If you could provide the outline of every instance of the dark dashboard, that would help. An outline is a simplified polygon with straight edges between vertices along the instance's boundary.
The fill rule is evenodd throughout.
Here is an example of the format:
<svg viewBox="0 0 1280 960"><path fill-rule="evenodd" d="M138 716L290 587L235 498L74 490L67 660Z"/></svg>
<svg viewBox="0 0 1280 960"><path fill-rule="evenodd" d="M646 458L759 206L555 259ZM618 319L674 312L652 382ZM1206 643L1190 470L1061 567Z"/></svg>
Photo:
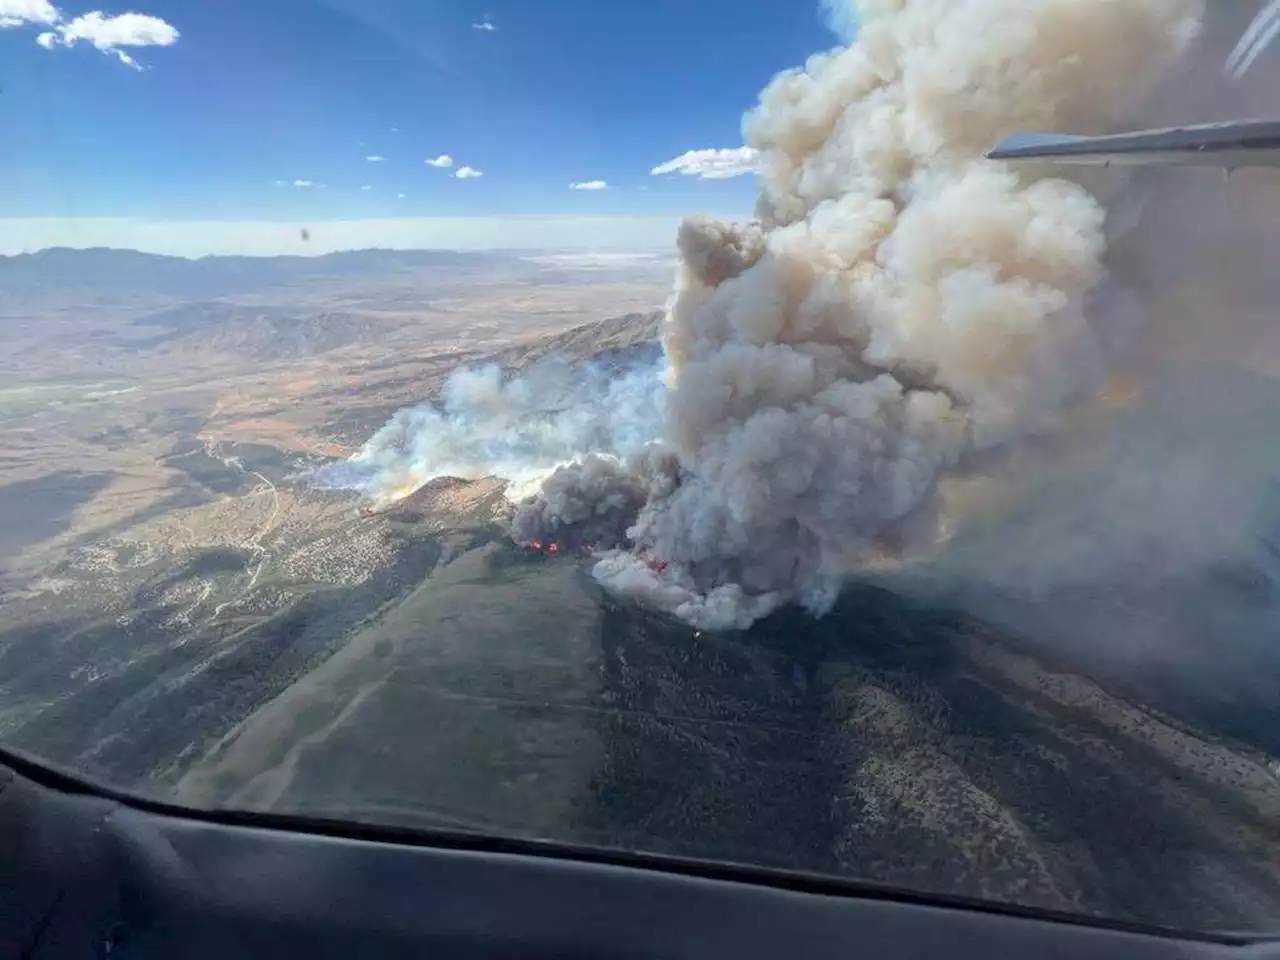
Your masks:
<svg viewBox="0 0 1280 960"><path fill-rule="evenodd" d="M1180 935L947 900L794 874L454 834L427 834L332 822L235 813L199 813L116 794L6 751L0 758L0 952L4 958L183 958L584 957L602 958L891 957L1227 958L1280 956L1280 949L1245 937Z"/></svg>

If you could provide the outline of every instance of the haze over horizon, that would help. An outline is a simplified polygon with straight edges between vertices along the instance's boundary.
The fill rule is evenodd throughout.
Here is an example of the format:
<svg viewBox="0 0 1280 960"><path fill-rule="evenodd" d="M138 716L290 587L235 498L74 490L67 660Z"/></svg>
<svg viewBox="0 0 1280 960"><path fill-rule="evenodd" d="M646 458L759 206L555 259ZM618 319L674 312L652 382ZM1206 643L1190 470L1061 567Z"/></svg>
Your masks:
<svg viewBox="0 0 1280 960"><path fill-rule="evenodd" d="M752 208L754 152L742 146L740 119L767 78L853 30L820 2L792 8L764 1L705 0L695 11L630 2L603 7L577 0L534 12L514 0L454 5L387 0L375 5L297 0L267 6L234 0L213 10L191 0L146 0L135 8L110 3L101 10L43 0L0 0L0 55L6 63L0 120L13 134L0 161L0 255L57 247L105 246L179 255L320 253L368 247L415 248L670 249L679 217L691 211L735 214Z"/></svg>
<svg viewBox="0 0 1280 960"><path fill-rule="evenodd" d="M103 248L190 258L221 255L268 256L296 255L311 256L368 249L485 251L489 250L590 251L628 254L673 253L679 216L565 216L413 218L317 221L169 221L122 218L0 220L0 257L27 254L58 248L85 250ZM726 220L746 216L729 213Z"/></svg>

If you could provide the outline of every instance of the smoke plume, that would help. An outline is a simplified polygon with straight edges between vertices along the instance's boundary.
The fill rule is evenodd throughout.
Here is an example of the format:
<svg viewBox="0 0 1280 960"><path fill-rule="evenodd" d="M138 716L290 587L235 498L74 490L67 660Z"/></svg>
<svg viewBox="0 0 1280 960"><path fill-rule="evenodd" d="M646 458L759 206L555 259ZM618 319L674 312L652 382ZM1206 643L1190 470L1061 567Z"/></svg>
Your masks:
<svg viewBox="0 0 1280 960"><path fill-rule="evenodd" d="M762 156L756 222L739 226L698 217L686 220L678 238L681 265L664 332L668 385L660 442L679 467L646 501L628 532L629 549L606 555L595 569L600 580L709 628L742 626L783 602L799 600L816 611L828 606L849 568L937 539L935 497L940 479L972 457L1054 425L1065 406L1097 389L1104 376L1104 345L1082 310L1085 296L1103 276L1104 210L1097 200L1077 183L1018 172L980 158L1000 137L1019 129L1103 130L1133 110L1155 87L1196 35L1201 5L1193 0L883 0L858 4L856 41L775 78L743 124L746 142ZM560 497L569 477L553 479ZM547 512L540 500L522 509Z"/></svg>
<svg viewBox="0 0 1280 960"><path fill-rule="evenodd" d="M553 542L573 549L583 547L613 549L626 546L628 529L640 510L651 497L662 494L664 486L674 478L677 465L672 457L662 457L654 446L624 460L591 453L579 461L559 468L543 481L538 492L528 497L513 513L511 528L513 538L522 543Z"/></svg>
<svg viewBox="0 0 1280 960"><path fill-rule="evenodd" d="M604 583L710 629L742 627L787 601L824 611L850 569L938 541L940 482L974 460L1058 424L1065 410L1103 385L1114 335L1085 314L1086 297L1104 277L1105 215L1100 200L1076 182L986 161L981 154L1017 129L1100 132L1133 115L1192 44L1200 24L1201 0L865 0L854 4L855 41L774 78L743 122L744 141L760 155L756 219L741 226L693 216L679 230L680 265L663 332L667 386L594 421L577 407L547 411L540 389L503 384L495 371L467 375L436 407L401 413L356 460L383 495L422 482L433 472L518 474L533 464L540 470L588 451L606 455L563 466L514 514L514 535L619 546L601 556L594 573Z"/></svg>
<svg viewBox="0 0 1280 960"><path fill-rule="evenodd" d="M316 479L321 486L365 489L376 503L392 502L441 475L471 479L495 474L510 481L512 494L536 487L554 468L589 453L622 457L637 451L658 434L663 386L660 357L640 355L621 362L573 364L556 355L538 362L517 378L505 379L499 366L488 364L458 369L447 379L437 401L399 411L352 459L328 468Z"/></svg>
<svg viewBox="0 0 1280 960"><path fill-rule="evenodd" d="M1105 351L1111 389L1050 438L1021 445L982 480L994 479L995 509L970 509L965 527L940 554L894 572L894 586L914 593L938 593L1097 677L1117 676L1145 699L1164 687L1198 700L1235 732L1278 751L1276 683L1280 673L1275 640L1280 619L1280 328L1276 315L1280 289L1273 262L1280 243L1280 177L1275 170L1154 169L1095 171L1089 183L1108 205L1106 279L1088 298L1087 313ZM1261 52L1241 74L1232 55L1254 20L1265 27L1280 6L1256 2L1211 4L1198 39L1166 81L1124 121L1126 126L1153 127L1273 115L1280 83L1280 44Z"/></svg>

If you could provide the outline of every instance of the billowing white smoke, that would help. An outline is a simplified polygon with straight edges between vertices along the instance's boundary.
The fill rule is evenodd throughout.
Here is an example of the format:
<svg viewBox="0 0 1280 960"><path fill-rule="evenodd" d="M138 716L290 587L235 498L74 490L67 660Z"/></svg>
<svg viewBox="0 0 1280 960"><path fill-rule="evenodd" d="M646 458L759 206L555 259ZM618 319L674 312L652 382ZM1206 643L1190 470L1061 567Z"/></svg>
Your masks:
<svg viewBox="0 0 1280 960"><path fill-rule="evenodd" d="M446 381L437 405L429 403L399 411L352 459L324 470L317 481L324 486L364 488L377 503L395 500L439 476L470 478L495 475L509 479L515 492L534 487L558 466L592 452L621 457L639 450L659 433L663 389L661 357L642 356L622 364L571 364L557 356L538 362L520 376L505 380L499 367L491 364L459 369Z"/></svg>
<svg viewBox="0 0 1280 960"><path fill-rule="evenodd" d="M1148 93L1194 38L1201 12L1198 0L870 0L856 5L857 40L774 79L744 122L745 140L762 154L757 221L742 227L691 217L679 232L682 263L664 334L670 388L661 442L680 465L673 482L658 484L629 531L632 548L605 556L595 569L600 580L709 628L739 627L792 598L821 611L851 565L934 536L931 508L938 479L965 457L1046 427L1066 404L1097 386L1101 375L1101 348L1081 309L1082 298L1101 277L1104 210L1085 189L1060 179L1036 179L981 159L983 151L1015 129L1103 130Z"/></svg>
<svg viewBox="0 0 1280 960"><path fill-rule="evenodd" d="M740 627L792 599L822 611L851 566L935 539L934 497L940 477L973 455L1052 425L1058 412L1101 382L1103 352L1080 304L1102 275L1104 209L1084 188L1065 180L1034 177L981 158L1005 134L1026 129L1104 130L1145 97L1196 36L1201 0L865 0L854 4L857 40L773 79L743 124L746 143L760 152L758 219L744 226L690 217L677 238L682 260L664 330L668 392L645 408L661 418L656 446L627 461L592 461L558 473L514 517L517 537L574 537L581 523L626 530L627 547L604 555L594 570L601 582L709 628ZM391 423L363 455L389 490L426 477L415 464L466 461L467 470L506 473L531 457L548 466L581 445L520 415L513 421L493 373L481 402L464 405L479 414L440 435L437 412L411 411ZM624 455L635 452L614 441L590 449Z"/></svg>

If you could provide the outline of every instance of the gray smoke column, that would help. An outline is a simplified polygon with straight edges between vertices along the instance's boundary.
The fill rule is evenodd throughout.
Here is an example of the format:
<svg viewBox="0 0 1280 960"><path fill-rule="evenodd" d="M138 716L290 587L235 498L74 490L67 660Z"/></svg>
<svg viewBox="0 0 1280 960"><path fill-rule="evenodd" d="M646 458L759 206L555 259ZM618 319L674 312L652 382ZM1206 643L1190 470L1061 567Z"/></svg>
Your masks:
<svg viewBox="0 0 1280 960"><path fill-rule="evenodd" d="M1147 97L1196 36L1202 10L1196 0L867 0L855 5L856 41L776 76L743 122L745 141L760 153L758 219L743 226L690 217L679 231L681 264L664 331L668 383L657 451L644 465L560 472L516 517L540 529L606 513L647 495L627 533L629 548L605 554L594 570L601 582L707 628L742 627L782 603L798 600L817 612L827 608L849 569L936 539L935 494L940 480L968 459L1054 425L1065 406L1097 389L1103 378L1103 348L1081 305L1103 274L1104 212L1098 201L1077 183L1030 175L980 158L993 143L1015 130L1104 131ZM603 493L606 473L619 486L617 499Z"/></svg>
<svg viewBox="0 0 1280 960"><path fill-rule="evenodd" d="M1280 174L1273 170L1119 170L1095 170L1090 180L1108 202L1108 281L1090 297L1089 319L1107 340L1115 406L1073 411L1073 426L1040 443L1020 445L977 482L964 527L939 554L883 572L893 587L963 607L1095 678L1118 678L1139 698L1177 690L1161 707L1180 712L1191 699L1210 706L1199 720L1224 718L1280 756L1280 714L1275 689L1280 670L1280 338L1280 277L1274 267L1280 243ZM1280 84L1280 43L1273 41L1240 76L1232 53L1280 13L1280 3L1243 2L1210 4L1199 38L1158 91L1123 121L1126 128L1153 127L1275 115ZM950 506L958 483L948 478L946 494Z"/></svg>
<svg viewBox="0 0 1280 960"><path fill-rule="evenodd" d="M511 535L519 543L553 543L570 548L619 548L627 545L627 532L639 511L648 500L665 492L674 480L677 468L674 458L662 456L656 446L624 460L613 457L591 454L576 462L558 468L543 481L537 494L526 498L512 514Z"/></svg>

